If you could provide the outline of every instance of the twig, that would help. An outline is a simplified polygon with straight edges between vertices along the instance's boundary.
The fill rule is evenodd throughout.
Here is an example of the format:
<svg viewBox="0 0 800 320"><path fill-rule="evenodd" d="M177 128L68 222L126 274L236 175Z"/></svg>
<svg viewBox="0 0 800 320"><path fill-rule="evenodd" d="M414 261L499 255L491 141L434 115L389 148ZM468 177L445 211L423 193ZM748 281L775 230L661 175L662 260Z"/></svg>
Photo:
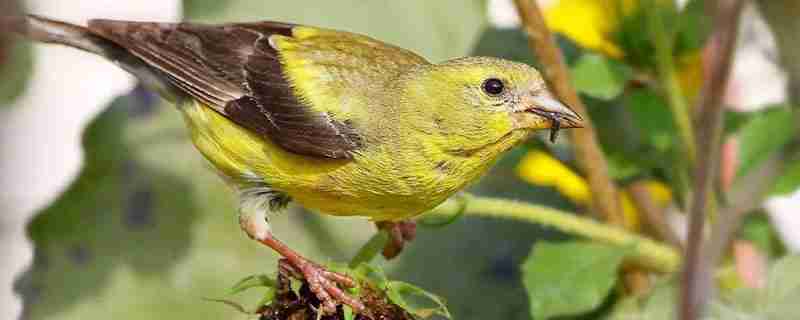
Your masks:
<svg viewBox="0 0 800 320"><path fill-rule="evenodd" d="M597 222L591 219L577 216L572 213L548 207L509 200L475 196L470 196L466 206L453 200L449 200L427 214L449 217L463 209L464 215L510 219L552 227L566 233L580 236L603 243L634 248L629 260L633 264L655 271L664 273L677 272L681 263L680 253L673 248L624 229Z"/></svg>
<svg viewBox="0 0 800 320"><path fill-rule="evenodd" d="M654 202L646 186L643 182L637 181L630 184L627 189L637 210L648 228L651 229L658 239L666 242L681 250L683 246L679 237L669 225L665 218L665 210L657 206Z"/></svg>
<svg viewBox="0 0 800 320"><path fill-rule="evenodd" d="M545 78L558 97L585 118L583 129L571 130L577 161L582 170L586 174L593 198L592 205L599 217L615 225L623 225L623 218L621 208L618 200L616 188L608 173L608 165L596 138L594 126L589 117L586 109L570 82L568 69L563 60L562 54L545 22L538 5L532 0L514 0L517 11L528 34L529 46L535 53L542 65Z"/></svg>
<svg viewBox="0 0 800 320"><path fill-rule="evenodd" d="M696 139L697 161L694 172L694 196L690 208L690 218L689 233L682 282L682 292L679 304L679 320L695 320L701 317L705 306L711 294L711 266L708 260L701 256L703 245L703 233L707 207L714 205L709 201L714 174L718 160L716 156L722 129L722 102L730 72L738 28L738 24L744 2L743 0L717 0L715 6L708 5L708 16L713 16L713 32L708 44L714 58L710 63L703 87L701 91L697 108L701 110ZM727 219L730 217L720 217L720 219Z"/></svg>

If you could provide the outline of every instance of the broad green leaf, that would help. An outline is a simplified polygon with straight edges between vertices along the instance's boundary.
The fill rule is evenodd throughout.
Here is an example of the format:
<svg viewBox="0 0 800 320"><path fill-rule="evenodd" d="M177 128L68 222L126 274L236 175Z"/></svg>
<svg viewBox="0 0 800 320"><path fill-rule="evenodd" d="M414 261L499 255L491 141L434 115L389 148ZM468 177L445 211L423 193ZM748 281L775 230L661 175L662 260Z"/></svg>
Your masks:
<svg viewBox="0 0 800 320"><path fill-rule="evenodd" d="M778 178L771 192L772 195L787 195L792 193L796 191L800 188L800 161L796 160L786 165L782 173Z"/></svg>
<svg viewBox="0 0 800 320"><path fill-rule="evenodd" d="M770 267L766 288L740 288L732 291L720 290L718 298L708 303L706 315L702 320L783 320L800 318L800 311L797 307L797 301L800 301L800 256L795 255L781 258ZM644 319L651 320L670 320L675 319L677 277L671 277L655 287L649 296L641 298L627 298L619 302L607 319L612 320Z"/></svg>
<svg viewBox="0 0 800 320"><path fill-rule="evenodd" d="M739 131L740 161L740 165L737 173L737 177L741 177L754 168L788 143L795 135L795 126L791 109L784 107L775 107L775 108L756 116L745 124Z"/></svg>
<svg viewBox="0 0 800 320"><path fill-rule="evenodd" d="M580 57L576 63L572 68L572 80L576 89L580 92L599 99L609 100L614 98L621 94L631 74L631 70L619 62L604 57L598 54L588 53Z"/></svg>
<svg viewBox="0 0 800 320"><path fill-rule="evenodd" d="M584 100L589 107L590 117L598 129L597 134L607 159L612 174L615 179L626 179L650 172L654 168L663 167L664 158L651 141L651 133L643 132L642 128L649 129L647 123L639 121L636 114L632 114L630 94L626 94L616 99L608 101L586 97ZM649 116L645 111L644 117Z"/></svg>
<svg viewBox="0 0 800 320"><path fill-rule="evenodd" d="M523 284L527 290L530 303L530 311L534 320L547 319L556 316L579 315L590 311L600 306L617 280L617 271L627 250L618 247L586 242L564 242L558 243L538 242L522 266L523 278Z"/></svg>
<svg viewBox="0 0 800 320"><path fill-rule="evenodd" d="M396 305L415 316L425 319L435 315L441 316L449 319L453 319L445 304L444 300L440 297L424 290L418 287L404 282L396 281L391 281L387 283L386 294L389 300Z"/></svg>
<svg viewBox="0 0 800 320"><path fill-rule="evenodd" d="M674 313L676 298L674 282L675 283L674 277L658 282L650 292L648 296L642 297L628 297L623 299L616 304L614 310L608 315L607 320L631 320L635 319L650 320L675 320Z"/></svg>
<svg viewBox="0 0 800 320"><path fill-rule="evenodd" d="M646 142L655 149L661 152L665 152L674 145L677 138L672 115L664 98L652 91L647 89L643 89L634 91L625 97L625 105L631 114L634 126L639 128Z"/></svg>

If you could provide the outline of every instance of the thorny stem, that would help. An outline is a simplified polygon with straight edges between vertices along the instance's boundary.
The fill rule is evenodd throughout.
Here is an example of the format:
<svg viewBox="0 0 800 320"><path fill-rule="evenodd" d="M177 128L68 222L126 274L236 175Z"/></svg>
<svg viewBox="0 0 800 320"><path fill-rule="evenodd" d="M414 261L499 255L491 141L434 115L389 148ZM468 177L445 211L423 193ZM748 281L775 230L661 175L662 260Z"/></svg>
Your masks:
<svg viewBox="0 0 800 320"><path fill-rule="evenodd" d="M610 177L606 160L596 138L594 126L589 117L586 108L578 96L569 79L569 73L560 50L544 20L538 5L532 0L514 0L517 11L528 34L529 46L535 53L544 69L544 75L550 86L559 98L584 117L584 129L570 130L573 141L578 164L586 175L593 197L592 205L599 217L615 225L623 225L623 218L621 208L618 200L616 187Z"/></svg>
<svg viewBox="0 0 800 320"><path fill-rule="evenodd" d="M743 0L717 0L715 4L707 6L708 15L713 17L713 32L708 44L714 58L710 63L699 98L697 107L700 113L697 130L696 144L698 152L697 161L694 172L694 195L690 208L690 218L689 233L682 280L682 292L679 303L679 320L696 320L700 318L711 293L711 266L708 260L701 256L704 240L703 233L706 216L717 159L716 155L722 129L722 102L730 72L738 28L738 24L744 2ZM727 216L720 219L732 218Z"/></svg>
<svg viewBox="0 0 800 320"><path fill-rule="evenodd" d="M435 215L450 216L462 210L465 215L506 219L510 219L552 227L563 232L584 237L593 240L617 246L629 246L634 249L628 261L656 272L668 273L677 271L681 263L681 257L677 250L671 247L618 227L608 225L564 211L548 207L509 200L475 196L470 196L466 207L453 200L449 200L426 215Z"/></svg>

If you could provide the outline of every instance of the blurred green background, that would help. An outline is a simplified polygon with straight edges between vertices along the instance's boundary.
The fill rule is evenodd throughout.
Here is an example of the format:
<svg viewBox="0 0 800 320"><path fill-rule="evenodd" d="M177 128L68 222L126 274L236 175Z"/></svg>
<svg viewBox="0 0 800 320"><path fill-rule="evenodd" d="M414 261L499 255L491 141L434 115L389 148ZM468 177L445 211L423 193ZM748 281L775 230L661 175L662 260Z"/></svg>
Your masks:
<svg viewBox="0 0 800 320"><path fill-rule="evenodd" d="M34 265L17 281L16 290L24 296L25 319L248 319L223 304L208 302L203 297L220 297L242 276L275 271L276 254L247 238L239 229L234 197L190 144L180 116L168 105L140 89L118 99L92 123L84 135L85 165L74 185L29 224L29 234L35 246ZM532 62L521 31L495 29L487 24L486 1L471 0L423 1L341 1L185 0L184 5L185 20L208 22L260 20L286 21L358 32L410 49L434 61L472 54L491 55ZM555 235L536 226L506 221L466 218L441 229L420 228L418 237L397 260L383 264L390 277L415 284L444 297L456 319L529 319L528 299L520 281L519 266L536 238ZM295 207L271 219L276 235L316 261L347 261L374 232L374 227L364 219L324 217ZM473 191L561 207L569 205L551 189L533 187L518 180L511 167L523 152L518 150L508 155ZM242 301L256 303L258 293L244 294ZM24 52L14 59L27 61Z"/></svg>

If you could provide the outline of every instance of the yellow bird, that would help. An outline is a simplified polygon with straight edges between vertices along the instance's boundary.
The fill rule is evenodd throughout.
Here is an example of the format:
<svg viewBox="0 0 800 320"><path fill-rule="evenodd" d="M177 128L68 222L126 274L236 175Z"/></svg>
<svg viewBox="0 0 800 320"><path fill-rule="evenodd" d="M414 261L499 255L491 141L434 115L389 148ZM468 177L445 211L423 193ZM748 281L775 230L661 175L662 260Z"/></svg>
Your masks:
<svg viewBox="0 0 800 320"><path fill-rule="evenodd" d="M340 286L353 286L351 278L328 271L297 253L272 236L267 217L291 201L325 214L366 216L391 232L394 249L385 251L386 256L396 254L404 241L413 238L413 224L406 220L433 208L481 176L505 152L539 129L551 129L551 140L560 128L581 127L582 117L554 98L537 70L525 64L485 57L466 57L434 64L407 50L353 33L278 22L235 23L218 25L91 20L86 28L31 15L4 19L1 25L33 40L70 46L105 57L138 77L145 84L173 102L184 117L194 145L240 195L239 216L241 227L250 237L282 254L281 268L303 276L321 303L324 312L333 312L340 302L362 312L362 302L344 293Z"/></svg>

